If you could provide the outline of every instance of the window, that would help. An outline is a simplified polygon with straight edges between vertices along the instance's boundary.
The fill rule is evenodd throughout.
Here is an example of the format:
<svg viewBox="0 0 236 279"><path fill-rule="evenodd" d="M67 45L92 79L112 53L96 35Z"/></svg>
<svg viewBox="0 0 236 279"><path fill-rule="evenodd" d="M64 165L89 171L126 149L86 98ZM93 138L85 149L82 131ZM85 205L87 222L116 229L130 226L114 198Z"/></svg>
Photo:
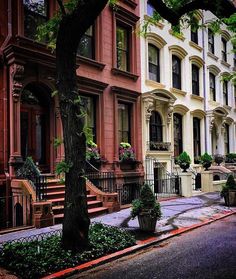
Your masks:
<svg viewBox="0 0 236 279"><path fill-rule="evenodd" d="M213 53L214 55L214 35L212 31L210 30L212 29L208 29L208 48L209 52Z"/></svg>
<svg viewBox="0 0 236 279"><path fill-rule="evenodd" d="M224 105L228 105L228 82L227 81L223 81L223 103Z"/></svg>
<svg viewBox="0 0 236 279"><path fill-rule="evenodd" d="M200 119L195 117L193 119L193 139L194 153L194 157L198 157L201 156L201 149L200 134L201 136L200 129Z"/></svg>
<svg viewBox="0 0 236 279"><path fill-rule="evenodd" d="M172 58L172 79L173 87L179 89L181 89L181 61L177 56L173 55Z"/></svg>
<svg viewBox="0 0 236 279"><path fill-rule="evenodd" d="M48 20L48 2L45 0L23 0L24 8L24 35L29 38L34 39L35 39L35 36L37 29L38 26L44 23Z"/></svg>
<svg viewBox="0 0 236 279"><path fill-rule="evenodd" d="M234 85L234 105L236 109L236 85Z"/></svg>
<svg viewBox="0 0 236 279"><path fill-rule="evenodd" d="M96 123L95 118L96 120L96 100L94 97L88 96L81 96L81 99L86 111L85 122L85 126L90 129L93 136L93 141L96 142Z"/></svg>
<svg viewBox="0 0 236 279"><path fill-rule="evenodd" d="M129 49L128 45L129 37L129 30L121 26L117 25L116 34L116 41L117 59L117 68L124 71L129 71Z"/></svg>
<svg viewBox="0 0 236 279"><path fill-rule="evenodd" d="M225 155L229 153L230 153L229 138L229 125L227 124L225 124L225 132L224 137L225 151Z"/></svg>
<svg viewBox="0 0 236 279"><path fill-rule="evenodd" d="M179 113L174 113L174 156L176 157L180 155L183 151L183 147L182 132L182 115L178 114Z"/></svg>
<svg viewBox="0 0 236 279"><path fill-rule="evenodd" d="M234 44L233 49L234 57L233 61L234 59L234 61L233 65L235 69L236 67L236 47Z"/></svg>
<svg viewBox="0 0 236 279"><path fill-rule="evenodd" d="M119 143L122 142L130 142L131 138L130 137L130 106L127 104L123 103L119 103L118 106L118 123Z"/></svg>
<svg viewBox="0 0 236 279"><path fill-rule="evenodd" d="M95 55L94 32L94 26L91 26L86 32L81 39L80 44L79 42L78 53L80 55L91 59L95 59Z"/></svg>
<svg viewBox="0 0 236 279"><path fill-rule="evenodd" d="M227 61L227 41L223 38L221 39L222 45L222 51L221 49L222 57L222 61L228 62Z"/></svg>
<svg viewBox="0 0 236 279"><path fill-rule="evenodd" d="M215 101L216 101L216 93L215 82L215 78L214 74L210 73L209 77L210 83L210 100Z"/></svg>
<svg viewBox="0 0 236 279"><path fill-rule="evenodd" d="M197 95L199 95L199 68L195 65L192 64L192 94Z"/></svg>
<svg viewBox="0 0 236 279"><path fill-rule="evenodd" d="M191 41L197 44L198 44L198 29L194 27L191 26Z"/></svg>
<svg viewBox="0 0 236 279"><path fill-rule="evenodd" d="M155 81L160 82L160 73L159 56L159 49L154 46L150 44L148 46L148 52L149 70L149 79Z"/></svg>
<svg viewBox="0 0 236 279"><path fill-rule="evenodd" d="M155 111L152 111L152 114L150 118L150 141L153 142L161 142L163 141L162 128L162 122L161 117L159 113Z"/></svg>
<svg viewBox="0 0 236 279"><path fill-rule="evenodd" d="M155 11L155 10L152 5L151 5L149 1L147 1L147 15L151 17L152 15L153 17L153 15Z"/></svg>

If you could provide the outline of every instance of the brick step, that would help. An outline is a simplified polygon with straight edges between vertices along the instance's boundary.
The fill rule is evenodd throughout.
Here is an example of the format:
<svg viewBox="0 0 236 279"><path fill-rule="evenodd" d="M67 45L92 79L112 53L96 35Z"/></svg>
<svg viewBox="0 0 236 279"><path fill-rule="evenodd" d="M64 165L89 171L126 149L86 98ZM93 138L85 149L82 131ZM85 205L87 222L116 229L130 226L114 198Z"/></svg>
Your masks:
<svg viewBox="0 0 236 279"><path fill-rule="evenodd" d="M48 199L51 200L49 199L59 198L63 198L64 200L65 195L65 191L54 191L50 192L47 192L46 196L47 194L47 199Z"/></svg>
<svg viewBox="0 0 236 279"><path fill-rule="evenodd" d="M108 209L105 207L96 207L98 208L94 208L88 209L89 217L92 218L108 213ZM63 220L64 214L62 213L60 214L55 214L54 216L55 220L55 224L63 223L62 222L62 218Z"/></svg>
<svg viewBox="0 0 236 279"><path fill-rule="evenodd" d="M102 207L102 203L101 201L93 200L92 201L88 201L87 203L88 207L88 209L100 207ZM53 213L54 211L55 210L64 210L64 205L62 204L60 204L56 203L58 204L53 204L52 207Z"/></svg>

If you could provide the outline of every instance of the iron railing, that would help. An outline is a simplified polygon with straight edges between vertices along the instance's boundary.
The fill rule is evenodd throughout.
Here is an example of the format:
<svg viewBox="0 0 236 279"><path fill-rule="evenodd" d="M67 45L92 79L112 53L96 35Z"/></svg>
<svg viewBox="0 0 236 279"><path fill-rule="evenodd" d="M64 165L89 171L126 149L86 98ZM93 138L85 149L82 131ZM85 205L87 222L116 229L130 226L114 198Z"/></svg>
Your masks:
<svg viewBox="0 0 236 279"><path fill-rule="evenodd" d="M149 141L151 142L147 142L147 150L158 151L170 151L171 143L169 142L163 142Z"/></svg>
<svg viewBox="0 0 236 279"><path fill-rule="evenodd" d="M47 176L41 175L40 176L36 176L32 178L32 181L35 187L36 193L36 200L38 201L47 200Z"/></svg>
<svg viewBox="0 0 236 279"><path fill-rule="evenodd" d="M85 176L99 189L104 192L108 193L112 193L117 191L115 183L115 177L113 172L92 172L90 173L86 173Z"/></svg>

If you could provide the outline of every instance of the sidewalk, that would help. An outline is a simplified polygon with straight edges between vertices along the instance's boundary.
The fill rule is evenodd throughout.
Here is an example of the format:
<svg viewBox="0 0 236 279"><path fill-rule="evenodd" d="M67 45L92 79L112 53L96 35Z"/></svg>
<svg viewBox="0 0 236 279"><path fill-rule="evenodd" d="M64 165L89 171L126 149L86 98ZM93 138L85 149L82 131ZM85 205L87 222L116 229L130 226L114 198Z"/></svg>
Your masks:
<svg viewBox="0 0 236 279"><path fill-rule="evenodd" d="M189 198L178 198L167 201L161 201L162 218L157 222L155 235L165 234L178 229L191 227L205 222L206 220L214 218L218 214L227 214L236 210L224 206L219 194L220 193L205 193ZM100 222L109 225L118 227L135 232L138 240L146 239L149 235L145 234L141 234L140 235L138 221L136 217L133 221L130 216L130 208L128 208L120 211L92 219L91 222ZM0 235L0 244L7 241L11 241L17 239L55 231L62 229L61 224L41 229L31 229L23 231L13 232L8 234Z"/></svg>

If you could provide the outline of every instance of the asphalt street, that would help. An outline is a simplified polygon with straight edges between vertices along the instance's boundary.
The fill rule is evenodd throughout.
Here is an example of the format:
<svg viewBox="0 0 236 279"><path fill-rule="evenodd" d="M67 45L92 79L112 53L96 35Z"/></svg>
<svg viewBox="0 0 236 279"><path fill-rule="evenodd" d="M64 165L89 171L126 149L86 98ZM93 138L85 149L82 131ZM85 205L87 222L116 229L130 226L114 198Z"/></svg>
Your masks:
<svg viewBox="0 0 236 279"><path fill-rule="evenodd" d="M146 250L140 252L98 267L69 278L73 279L78 278L115 279L176 279L236 279L236 215L231 216L220 220L209 225L205 226L158 244Z"/></svg>

